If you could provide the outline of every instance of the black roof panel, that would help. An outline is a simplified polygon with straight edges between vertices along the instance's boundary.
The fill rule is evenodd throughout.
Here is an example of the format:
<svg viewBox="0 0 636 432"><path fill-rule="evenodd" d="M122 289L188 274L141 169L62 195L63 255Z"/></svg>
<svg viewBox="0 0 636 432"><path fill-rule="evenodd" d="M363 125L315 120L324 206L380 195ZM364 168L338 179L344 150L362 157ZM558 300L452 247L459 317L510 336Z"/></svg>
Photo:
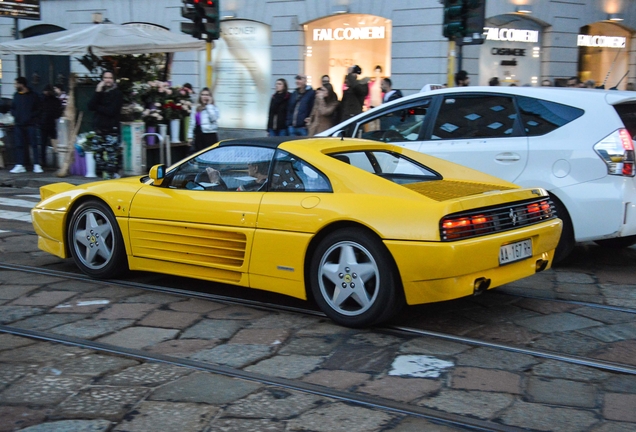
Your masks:
<svg viewBox="0 0 636 432"><path fill-rule="evenodd" d="M307 139L303 137L291 136L280 136L278 137L270 137L244 138L225 140L220 143L219 146L242 145L259 146L261 147L276 148L282 143L287 141Z"/></svg>

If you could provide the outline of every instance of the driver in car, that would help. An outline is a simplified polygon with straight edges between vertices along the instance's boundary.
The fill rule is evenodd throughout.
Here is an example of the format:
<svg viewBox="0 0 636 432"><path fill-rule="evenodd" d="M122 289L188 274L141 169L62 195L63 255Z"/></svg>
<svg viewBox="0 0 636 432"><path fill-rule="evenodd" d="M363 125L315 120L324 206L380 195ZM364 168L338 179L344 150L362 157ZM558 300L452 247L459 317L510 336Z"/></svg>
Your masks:
<svg viewBox="0 0 636 432"><path fill-rule="evenodd" d="M258 162L248 163L247 167L249 176L254 178L254 180L240 186L235 190L240 191L258 191L263 189L266 185L269 167L269 160L264 162ZM215 189L220 189L225 188L227 191L227 187L224 182L219 171L213 168L209 167L205 169L208 176Z"/></svg>

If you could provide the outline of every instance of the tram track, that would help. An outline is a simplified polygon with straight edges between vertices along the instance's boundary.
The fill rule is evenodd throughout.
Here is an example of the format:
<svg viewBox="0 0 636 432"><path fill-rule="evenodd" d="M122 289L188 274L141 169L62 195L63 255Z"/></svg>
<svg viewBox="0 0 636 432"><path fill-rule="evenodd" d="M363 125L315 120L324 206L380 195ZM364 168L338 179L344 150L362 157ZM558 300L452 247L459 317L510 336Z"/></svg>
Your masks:
<svg viewBox="0 0 636 432"><path fill-rule="evenodd" d="M52 342L145 361L156 362L201 371L208 372L230 377L328 398L368 408L381 410L386 412L422 418L435 423L478 431L496 431L515 432L525 430L518 428L450 413L441 412L428 408L390 400L378 397L334 389L315 384L283 378L270 376L225 366L212 364L195 360L145 352L141 350L126 348L98 342L40 331L22 329L10 326L0 325L0 332L4 333L43 341Z"/></svg>
<svg viewBox="0 0 636 432"><path fill-rule="evenodd" d="M573 364L612 372L636 375L636 366L620 363L599 360L587 357L563 354L551 351L534 349L492 342L475 338L466 337L453 334L426 330L398 325L391 325L375 328L376 331L401 336L428 337L480 347L490 348ZM306 308L293 307L215 294L184 290L157 285L121 280L107 280L110 285L132 288L159 293L175 295L187 298L213 301L229 305L244 306L270 312L281 312L320 317L326 317L322 312ZM96 282L93 278L82 274L22 265L0 263L0 269L25 272L36 274L83 281ZM620 311L625 312L624 308L619 308Z"/></svg>

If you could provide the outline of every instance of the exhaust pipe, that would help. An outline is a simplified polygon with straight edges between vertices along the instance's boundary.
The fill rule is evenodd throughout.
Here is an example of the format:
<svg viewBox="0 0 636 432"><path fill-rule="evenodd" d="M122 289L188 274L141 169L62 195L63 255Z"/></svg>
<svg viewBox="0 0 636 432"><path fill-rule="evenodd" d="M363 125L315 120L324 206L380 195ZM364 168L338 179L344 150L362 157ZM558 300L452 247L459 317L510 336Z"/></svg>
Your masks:
<svg viewBox="0 0 636 432"><path fill-rule="evenodd" d="M536 261L536 266L535 268L537 273L545 270L549 263L549 260L540 259Z"/></svg>
<svg viewBox="0 0 636 432"><path fill-rule="evenodd" d="M474 282L474 291L473 295L478 295L487 290L490 285L491 281L491 280L486 278L480 277L482 278L477 278Z"/></svg>

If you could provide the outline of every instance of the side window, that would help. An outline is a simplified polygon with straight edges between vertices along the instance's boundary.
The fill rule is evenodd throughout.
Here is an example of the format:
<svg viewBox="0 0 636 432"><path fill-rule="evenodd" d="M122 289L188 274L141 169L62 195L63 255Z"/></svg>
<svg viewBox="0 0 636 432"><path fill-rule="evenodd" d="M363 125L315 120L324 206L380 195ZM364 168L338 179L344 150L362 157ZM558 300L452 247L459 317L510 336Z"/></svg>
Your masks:
<svg viewBox="0 0 636 432"><path fill-rule="evenodd" d="M166 187L172 188L196 190L235 191L256 191L265 189L268 172L274 153L274 149L252 146L234 146L216 147L185 162L170 173Z"/></svg>
<svg viewBox="0 0 636 432"><path fill-rule="evenodd" d="M566 124L583 115L584 111L578 108L562 104L534 98L521 96L518 96L517 99L521 114L521 117L525 131L528 136L537 136L546 134Z"/></svg>
<svg viewBox="0 0 636 432"><path fill-rule="evenodd" d="M517 115L515 106L512 97L489 95L446 95L442 103L433 130L432 139L490 138L512 136Z"/></svg>
<svg viewBox="0 0 636 432"><path fill-rule="evenodd" d="M305 162L284 151L279 150L276 154L271 175L270 191L303 192L331 192L331 186L326 176Z"/></svg>
<svg viewBox="0 0 636 432"><path fill-rule="evenodd" d="M420 101L417 105L406 107L402 105L386 111L380 115L366 121L358 123L357 137L372 140L386 142L401 142L418 140L422 128L431 102L430 98Z"/></svg>

